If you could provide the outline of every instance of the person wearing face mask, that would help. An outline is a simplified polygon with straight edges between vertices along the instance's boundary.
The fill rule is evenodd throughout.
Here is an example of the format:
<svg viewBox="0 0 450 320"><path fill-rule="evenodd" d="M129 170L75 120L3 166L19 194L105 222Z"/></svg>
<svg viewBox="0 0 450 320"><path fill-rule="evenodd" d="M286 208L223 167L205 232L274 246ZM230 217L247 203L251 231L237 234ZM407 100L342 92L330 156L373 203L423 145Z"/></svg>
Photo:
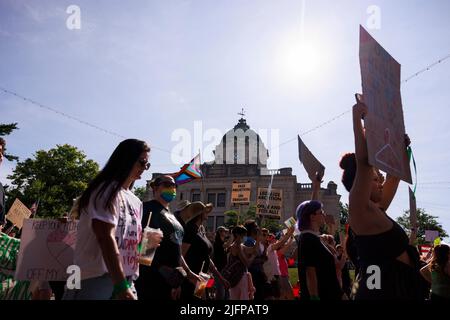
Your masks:
<svg viewBox="0 0 450 320"><path fill-rule="evenodd" d="M169 203L175 199L176 195L176 184L172 176L168 175L164 175L158 177L149 184L153 190L154 199L143 203L143 216L142 221L143 229L147 224L151 212L151 218L149 222L149 226L156 229L160 228L163 233L163 239L155 253L151 266L140 265L139 272L140 276L136 282L136 289L140 300L179 300L181 292L181 284L186 276L190 282L195 284L200 278L189 269L181 253L181 249L184 233L183 227L173 213L169 210Z"/></svg>

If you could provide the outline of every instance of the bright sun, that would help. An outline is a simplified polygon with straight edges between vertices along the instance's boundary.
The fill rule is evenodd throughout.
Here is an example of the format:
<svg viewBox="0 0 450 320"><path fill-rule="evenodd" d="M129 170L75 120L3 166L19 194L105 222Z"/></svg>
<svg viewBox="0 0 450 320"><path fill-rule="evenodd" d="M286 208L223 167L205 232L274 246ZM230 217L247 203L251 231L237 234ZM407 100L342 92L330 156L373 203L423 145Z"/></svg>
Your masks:
<svg viewBox="0 0 450 320"><path fill-rule="evenodd" d="M323 52L318 45L310 41L301 41L298 39L291 39L280 43L276 50L275 59L275 65L277 77L283 85L293 86L311 86L315 81L319 79L324 70L325 61Z"/></svg>

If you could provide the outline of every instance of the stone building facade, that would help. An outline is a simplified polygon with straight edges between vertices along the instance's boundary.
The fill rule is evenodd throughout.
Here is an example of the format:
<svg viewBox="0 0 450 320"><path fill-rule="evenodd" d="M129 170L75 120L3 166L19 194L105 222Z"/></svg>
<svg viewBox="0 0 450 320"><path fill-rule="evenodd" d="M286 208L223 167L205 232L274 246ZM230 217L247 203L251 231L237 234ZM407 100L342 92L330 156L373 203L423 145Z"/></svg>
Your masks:
<svg viewBox="0 0 450 320"><path fill-rule="evenodd" d="M268 188L273 174L272 188L283 189L283 203L280 224L295 214L296 207L303 201L310 199L312 191L311 183L299 183L296 176L292 174L292 168L282 168L275 170L267 170L267 161L269 153L260 137L247 124L245 119L241 118L234 128L227 132L222 139L220 144L215 148L215 160L201 164L203 178L178 186L176 199L170 206L174 210L180 200L201 201L214 204L214 210L210 213L206 229L211 232L225 223L225 211L233 210L245 212L249 205L238 206L231 203L232 182L251 182L250 204L256 204L257 188ZM323 203L325 212L334 216L338 224L339 221L339 203L340 197L337 193L337 185L330 180L326 188L321 188L319 200ZM152 192L148 180L147 185L146 201L152 198ZM152 179L162 174L163 173L154 173Z"/></svg>

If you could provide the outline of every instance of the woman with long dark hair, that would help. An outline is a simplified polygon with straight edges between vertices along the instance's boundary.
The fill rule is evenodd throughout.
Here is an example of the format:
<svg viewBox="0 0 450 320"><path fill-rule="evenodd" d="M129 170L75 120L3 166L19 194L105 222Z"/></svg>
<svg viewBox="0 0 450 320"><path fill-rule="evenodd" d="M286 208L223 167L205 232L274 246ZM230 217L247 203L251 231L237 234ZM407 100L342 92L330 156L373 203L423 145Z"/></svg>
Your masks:
<svg viewBox="0 0 450 320"><path fill-rule="evenodd" d="M114 151L105 166L90 183L80 199L79 204L80 218L74 256L74 264L80 267L81 273L81 287L73 290L66 290L64 299L83 300L100 300L114 298L132 300L137 299L132 282L138 278L138 251L137 247L141 240L142 234L141 222L142 212L142 202L130 191L136 179L140 179L144 171L150 167L148 160L150 149L144 141L133 139L128 139L121 142ZM153 235L152 241L156 241L159 236Z"/></svg>
<svg viewBox="0 0 450 320"><path fill-rule="evenodd" d="M433 255L430 263L421 269L421 273L424 277L431 285L431 301L450 301L450 246L446 244L441 244L434 247L433 251Z"/></svg>
<svg viewBox="0 0 450 320"><path fill-rule="evenodd" d="M356 249L358 263L360 271L356 280L355 293L355 299L422 299L422 283L419 271L419 258L413 247L409 246L409 239L404 230L392 219L387 215L386 211L393 199L399 183L399 179L388 175L385 182L383 176L373 167L368 162L368 154L366 137L362 121L368 113L368 109L362 101L358 99L357 103L353 108L353 126L355 141L355 154L345 154L339 164L344 171L342 179L343 184L350 193L349 198L349 222L353 235L352 240Z"/></svg>

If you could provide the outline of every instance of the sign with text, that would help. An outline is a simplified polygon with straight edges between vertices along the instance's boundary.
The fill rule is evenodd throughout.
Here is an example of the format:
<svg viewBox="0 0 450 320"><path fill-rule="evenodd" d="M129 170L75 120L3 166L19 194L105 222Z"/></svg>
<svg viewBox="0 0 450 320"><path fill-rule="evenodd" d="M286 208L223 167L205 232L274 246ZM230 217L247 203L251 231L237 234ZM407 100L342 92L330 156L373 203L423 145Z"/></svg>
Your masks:
<svg viewBox="0 0 450 320"><path fill-rule="evenodd" d="M16 198L6 216L7 219L12 223L19 229L21 229L22 228L24 219L28 219L31 215L32 214L30 210L18 199Z"/></svg>
<svg viewBox="0 0 450 320"><path fill-rule="evenodd" d="M251 182L249 181L241 182L237 181L233 181L232 186L231 200L232 204L247 204L250 202L251 186Z"/></svg>
<svg viewBox="0 0 450 320"><path fill-rule="evenodd" d="M30 281L16 281L14 278L16 267L17 258L20 246L20 240L9 236L3 233L0 233L0 300L31 300L31 292Z"/></svg>
<svg viewBox="0 0 450 320"><path fill-rule="evenodd" d="M283 201L282 193L282 189L271 189L269 194L269 188L258 188L256 206L256 214L262 216L270 218L281 218L282 203Z"/></svg>
<svg viewBox="0 0 450 320"><path fill-rule="evenodd" d="M73 264L74 251L76 240L78 221L74 221L62 222L58 220L40 219L27 219L24 223L20 248L16 271L16 279L21 280L61 281L67 280L68 275L66 272L68 266Z"/></svg>
<svg viewBox="0 0 450 320"><path fill-rule="evenodd" d="M363 94L363 99L368 109L368 115L364 118L369 160L370 164L408 183L412 183L411 173L404 140L405 129L400 90L400 64L360 25L360 43L359 54Z"/></svg>
<svg viewBox="0 0 450 320"><path fill-rule="evenodd" d="M298 137L298 144L299 160L303 165L308 174L308 176L311 181L315 181L317 171L323 178L324 174L325 168L317 159L312 153L306 146L299 135Z"/></svg>

